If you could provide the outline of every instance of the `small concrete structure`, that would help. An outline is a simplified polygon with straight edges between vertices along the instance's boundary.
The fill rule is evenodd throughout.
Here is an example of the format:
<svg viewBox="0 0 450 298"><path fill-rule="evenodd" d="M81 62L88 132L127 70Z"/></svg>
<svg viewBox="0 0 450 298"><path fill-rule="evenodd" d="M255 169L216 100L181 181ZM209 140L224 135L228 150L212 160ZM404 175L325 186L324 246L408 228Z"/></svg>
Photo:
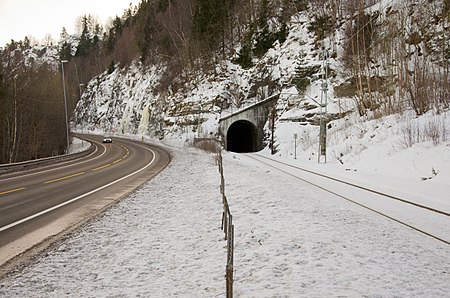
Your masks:
<svg viewBox="0 0 450 298"><path fill-rule="evenodd" d="M219 119L219 134L224 141L225 150L242 153L245 152L256 152L262 150L264 146L263 140L264 134L264 127L268 119L269 113L274 108L280 94L276 94L254 104L246 107L231 114Z"/></svg>

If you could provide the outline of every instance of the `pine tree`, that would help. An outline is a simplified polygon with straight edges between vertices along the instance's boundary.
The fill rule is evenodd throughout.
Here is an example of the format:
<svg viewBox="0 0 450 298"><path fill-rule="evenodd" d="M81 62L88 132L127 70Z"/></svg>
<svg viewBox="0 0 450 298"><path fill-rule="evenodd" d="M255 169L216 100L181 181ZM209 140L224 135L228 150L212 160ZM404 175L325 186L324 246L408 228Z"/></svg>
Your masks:
<svg viewBox="0 0 450 298"><path fill-rule="evenodd" d="M209 49L212 50L216 49L223 37L228 14L228 7L229 0L195 0L195 7L193 19L193 35L196 40Z"/></svg>
<svg viewBox="0 0 450 298"><path fill-rule="evenodd" d="M89 27L88 18L89 17L85 16L83 18L83 22L82 26L83 26L82 32L75 56L78 57L86 57L89 53L91 49L92 42L89 36Z"/></svg>
<svg viewBox="0 0 450 298"><path fill-rule="evenodd" d="M109 30L109 31L104 40L105 44L106 52L109 54L113 52L115 45L116 42L118 38L122 33L123 27L122 21L117 15L112 22L112 26Z"/></svg>

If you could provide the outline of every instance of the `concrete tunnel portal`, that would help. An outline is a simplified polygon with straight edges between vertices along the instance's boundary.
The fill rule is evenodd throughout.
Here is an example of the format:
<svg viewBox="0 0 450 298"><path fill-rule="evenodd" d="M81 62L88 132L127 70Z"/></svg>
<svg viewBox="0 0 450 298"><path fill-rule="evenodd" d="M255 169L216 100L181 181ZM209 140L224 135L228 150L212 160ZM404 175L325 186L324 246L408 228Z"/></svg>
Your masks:
<svg viewBox="0 0 450 298"><path fill-rule="evenodd" d="M261 150L258 147L258 132L257 128L254 124L249 121L245 120L238 120L230 125L227 132L226 143L226 150L231 152L242 153L255 152Z"/></svg>
<svg viewBox="0 0 450 298"><path fill-rule="evenodd" d="M223 138L225 149L228 151L239 153L256 152L262 150L265 145L264 137L265 135L264 128L266 125L270 114L275 108L276 103L279 97L279 93L266 98L223 117L219 119L218 133Z"/></svg>

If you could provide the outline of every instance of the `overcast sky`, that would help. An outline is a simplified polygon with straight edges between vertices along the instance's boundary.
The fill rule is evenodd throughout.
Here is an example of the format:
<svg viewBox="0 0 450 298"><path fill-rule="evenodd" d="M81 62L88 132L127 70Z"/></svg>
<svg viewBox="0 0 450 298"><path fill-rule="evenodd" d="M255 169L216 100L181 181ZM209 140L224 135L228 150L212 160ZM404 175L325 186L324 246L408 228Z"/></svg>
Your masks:
<svg viewBox="0 0 450 298"><path fill-rule="evenodd" d="M0 0L0 48L13 39L17 41L21 40L30 35L39 40L43 39L47 33L51 34L54 40L58 40L63 27L65 27L69 34L75 33L75 21L77 17L87 14L98 16L98 17L103 26L109 17L113 17L117 15L122 16L125 9L127 9L130 3L137 5L141 0Z"/></svg>

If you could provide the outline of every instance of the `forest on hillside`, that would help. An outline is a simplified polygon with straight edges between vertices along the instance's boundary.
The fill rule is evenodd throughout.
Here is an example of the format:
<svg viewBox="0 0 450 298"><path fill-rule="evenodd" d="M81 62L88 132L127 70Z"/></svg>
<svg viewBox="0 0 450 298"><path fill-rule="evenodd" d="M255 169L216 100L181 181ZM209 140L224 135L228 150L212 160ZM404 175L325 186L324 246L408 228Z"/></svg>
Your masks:
<svg viewBox="0 0 450 298"><path fill-rule="evenodd" d="M58 44L32 45L28 39L10 43L0 50L0 164L38 158L63 153L65 148L65 127L61 67L60 60L68 60L65 65L69 111L73 111L86 83L104 71L111 73L118 67L122 68L137 60L144 65L165 65L165 72L157 91L164 94L169 89L176 93L176 78L189 73L214 71L214 67L220 60L230 60L246 69L254 66L276 42L283 44L289 34L291 17L301 11L309 15L308 29L315 37L316 48L318 52L324 47L329 47L331 58L341 60L344 70L332 70L332 75L339 71L345 74L347 82L335 87L335 96L352 97L361 116L369 112L384 115L395 113L410 107L419 115L433 109L437 111L450 108L449 63L450 57L449 42L450 0L428 1L389 1L379 10L367 9L381 1L375 0L358 1L354 0L182 0L144 0L137 6L128 8L104 27L94 17L87 15L80 17L78 36L69 36L63 28ZM309 82L307 69L299 69L293 82L301 93ZM40 62L39 58L48 53L55 49L53 60ZM392 7L393 2L398 2L397 8Z"/></svg>

